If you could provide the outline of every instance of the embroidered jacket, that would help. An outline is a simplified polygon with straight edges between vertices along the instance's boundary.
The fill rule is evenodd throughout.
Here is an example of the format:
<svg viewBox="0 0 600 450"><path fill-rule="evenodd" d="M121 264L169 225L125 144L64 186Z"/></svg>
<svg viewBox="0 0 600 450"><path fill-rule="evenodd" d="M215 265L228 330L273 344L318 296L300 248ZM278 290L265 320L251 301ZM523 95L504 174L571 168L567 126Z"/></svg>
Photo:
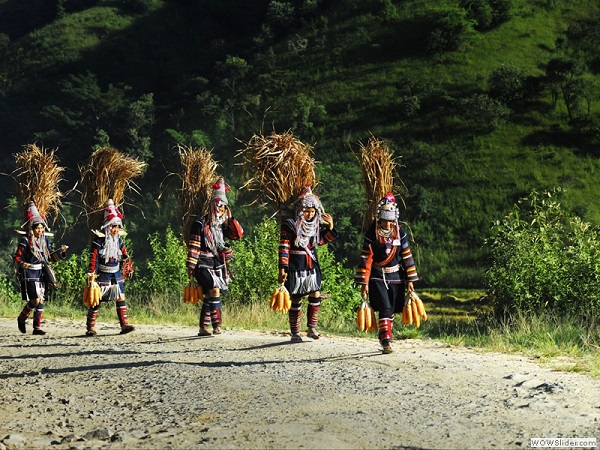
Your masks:
<svg viewBox="0 0 600 450"><path fill-rule="evenodd" d="M311 270L313 267L313 261L317 262L316 247L321 246L334 241L339 235L335 229L330 229L327 225L321 224L318 235L311 238L306 249L295 245L294 242L296 238L295 223L294 219L286 219L281 226L279 248L279 257L278 268L283 268L287 271Z"/></svg>
<svg viewBox="0 0 600 450"><path fill-rule="evenodd" d="M384 281L393 284L409 281L417 281L418 277L413 256L408 243L407 235L401 225L393 230L392 236L388 239L376 236L376 223L374 222L365 234L359 263L355 277L355 283L365 285L371 280L376 281Z"/></svg>
<svg viewBox="0 0 600 450"><path fill-rule="evenodd" d="M105 241L105 237L96 237L92 242L90 249L90 258L88 272L99 274L98 283L101 285L111 279L113 275L117 283L123 282L123 278L134 271L125 246L121 237L118 238L118 246L121 253L120 259L111 258L104 260L101 255L100 252L104 245Z"/></svg>
<svg viewBox="0 0 600 450"><path fill-rule="evenodd" d="M226 261L231 257L231 248L225 249L215 254L209 245L213 239L212 232L208 223L206 223L206 218L197 218L192 225L188 246L188 251L186 261L186 265L190 270L199 267L211 269L215 269L223 266ZM233 240L238 240L242 238L244 231L240 224L235 218L232 217L223 224L223 237Z"/></svg>
<svg viewBox="0 0 600 450"><path fill-rule="evenodd" d="M20 277L26 281L43 281L43 273L42 264L52 261L55 262L66 258L66 253L58 251L53 252L51 244L48 238L44 236L47 254L42 254L34 251L31 240L34 237L22 237L19 242L13 260L15 267L17 267ZM29 263L32 267L25 269L21 267L21 263Z"/></svg>

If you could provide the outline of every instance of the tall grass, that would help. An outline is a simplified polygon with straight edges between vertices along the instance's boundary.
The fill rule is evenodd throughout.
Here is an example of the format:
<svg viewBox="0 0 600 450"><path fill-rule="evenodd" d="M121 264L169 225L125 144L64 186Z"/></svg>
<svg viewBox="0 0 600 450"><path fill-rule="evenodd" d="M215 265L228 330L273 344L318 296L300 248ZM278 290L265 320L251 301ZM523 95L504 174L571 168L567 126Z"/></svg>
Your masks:
<svg viewBox="0 0 600 450"><path fill-rule="evenodd" d="M600 377L600 340L598 336L598 321L582 323L581 317L575 316L562 317L545 312L537 314L533 313L512 315L509 320L500 320L483 317L466 322L459 322L443 318L428 324L425 332L428 337L442 340L451 344L478 348L485 351L520 354L533 358L540 363L556 370L587 373L594 377Z"/></svg>

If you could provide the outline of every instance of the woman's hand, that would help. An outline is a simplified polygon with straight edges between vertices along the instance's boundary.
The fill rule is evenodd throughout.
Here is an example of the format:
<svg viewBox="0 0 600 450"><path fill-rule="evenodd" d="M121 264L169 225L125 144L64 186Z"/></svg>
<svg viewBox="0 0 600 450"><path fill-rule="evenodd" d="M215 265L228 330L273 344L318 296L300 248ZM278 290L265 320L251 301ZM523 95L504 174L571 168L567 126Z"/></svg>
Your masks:
<svg viewBox="0 0 600 450"><path fill-rule="evenodd" d="M367 297L369 292L369 288L367 284L363 285L362 284L361 291L362 297L365 298Z"/></svg>
<svg viewBox="0 0 600 450"><path fill-rule="evenodd" d="M330 229L332 229L334 228L334 224L332 216L329 214L324 212L321 217L323 222L323 223L327 224Z"/></svg>
<svg viewBox="0 0 600 450"><path fill-rule="evenodd" d="M284 268L280 269L278 279L279 284L284 284L287 279L287 274Z"/></svg>

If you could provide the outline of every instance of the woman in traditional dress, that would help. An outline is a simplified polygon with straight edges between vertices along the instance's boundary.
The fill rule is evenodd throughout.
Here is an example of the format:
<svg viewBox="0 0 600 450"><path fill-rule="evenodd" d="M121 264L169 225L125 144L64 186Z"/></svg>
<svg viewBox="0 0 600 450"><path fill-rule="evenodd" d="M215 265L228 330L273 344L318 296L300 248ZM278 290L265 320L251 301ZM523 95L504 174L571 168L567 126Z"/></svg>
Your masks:
<svg viewBox="0 0 600 450"><path fill-rule="evenodd" d="M284 283L291 297L292 304L288 314L292 342L302 342L300 334L302 314L302 298L308 295L307 319L307 337L318 340L321 334L316 330L321 300L322 276L316 250L318 246L332 242L339 236L335 229L332 216L324 212L322 205L318 197L312 193L311 187L306 185L300 197L293 206L295 212L294 217L282 220L280 233L279 254L279 284Z"/></svg>
<svg viewBox="0 0 600 450"><path fill-rule="evenodd" d="M394 194L388 193L378 202L376 217L372 224L367 230L364 237L360 260L354 281L361 286L363 297L368 295L371 306L379 314L378 323L379 332L378 336L384 353L392 353L393 328L394 314L401 313L404 304L405 292L414 290L413 282L418 280L415 264L405 231L398 221L399 212Z"/></svg>
<svg viewBox="0 0 600 450"><path fill-rule="evenodd" d="M17 319L19 331L26 334L26 321L33 310L33 335L44 335L47 333L41 328L44 306L44 301L47 295L49 286L55 284L54 273L49 265L49 261L58 261L66 258L67 245L62 245L58 251L53 251L52 246L46 234L47 226L45 220L40 214L35 204L30 202L27 212L27 234L20 239L13 260L19 276L22 300L27 302Z"/></svg>
<svg viewBox="0 0 600 450"><path fill-rule="evenodd" d="M88 308L86 327L86 336L93 336L97 334L95 326L100 307L102 302L115 301L117 315L121 329L120 334L131 333L135 328L128 323L127 308L125 298L125 278L130 278L133 274L133 267L122 238L126 234L122 229L122 222L123 216L116 207L112 199L108 199L105 205L103 224L99 232L95 232L96 236L91 243L88 277L95 279L102 291L101 303Z"/></svg>
<svg viewBox="0 0 600 450"><path fill-rule="evenodd" d="M222 317L221 294L227 290L230 279L230 266L233 260L231 245L224 239L237 240L243 237L243 229L239 223L232 215L226 194L229 189L222 178L213 186L213 193L210 201L208 213L203 217L199 217L192 223L188 246L186 265L189 277L193 276L201 287L204 295L199 321L199 331L198 336L205 336L221 334ZM212 334L209 328L212 324Z"/></svg>

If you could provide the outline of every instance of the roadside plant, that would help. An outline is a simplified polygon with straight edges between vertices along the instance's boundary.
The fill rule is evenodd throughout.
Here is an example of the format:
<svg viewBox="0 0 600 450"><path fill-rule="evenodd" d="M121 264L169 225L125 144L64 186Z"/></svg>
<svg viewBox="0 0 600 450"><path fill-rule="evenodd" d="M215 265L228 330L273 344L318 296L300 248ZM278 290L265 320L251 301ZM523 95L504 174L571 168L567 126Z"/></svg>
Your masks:
<svg viewBox="0 0 600 450"><path fill-rule="evenodd" d="M50 301L57 301L66 305L79 306L82 302L83 290L85 283L89 257L89 252L87 248L78 254L70 254L67 258L52 265L54 271L58 282L56 287L50 290Z"/></svg>
<svg viewBox="0 0 600 450"><path fill-rule="evenodd" d="M234 250L233 279L229 287L228 296L231 300L244 304L248 304L258 301L264 301L266 306L270 295L277 284L279 232L276 219L264 218L258 225L253 228L253 236L246 236L242 239L232 244Z"/></svg>
<svg viewBox="0 0 600 450"><path fill-rule="evenodd" d="M165 229L164 237L157 232L152 234L148 238L153 256L151 260L147 263L149 274L149 278L142 283L153 293L168 294L174 294L178 298L188 280L185 262L187 252L186 247L180 237L176 235L170 226Z"/></svg>
<svg viewBox="0 0 600 450"><path fill-rule="evenodd" d="M548 312L561 316L573 315L585 322L592 320L600 311L600 230L567 211L557 200L561 189L540 193L534 191L527 197L520 200L506 217L494 223L487 244L490 248L491 257L490 266L486 274L487 294L493 302L496 317L509 317L519 313L530 314Z"/></svg>

